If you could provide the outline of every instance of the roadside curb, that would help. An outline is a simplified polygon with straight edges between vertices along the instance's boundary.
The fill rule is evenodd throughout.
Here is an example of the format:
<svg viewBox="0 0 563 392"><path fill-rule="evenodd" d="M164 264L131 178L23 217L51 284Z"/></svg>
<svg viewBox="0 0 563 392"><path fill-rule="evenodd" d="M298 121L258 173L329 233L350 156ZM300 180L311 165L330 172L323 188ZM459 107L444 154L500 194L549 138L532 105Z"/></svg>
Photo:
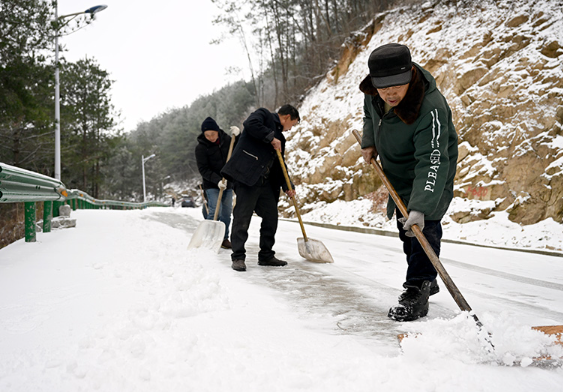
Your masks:
<svg viewBox="0 0 563 392"><path fill-rule="evenodd" d="M468 241L445 239L443 237L442 242L447 243L459 244L487 248L502 250L530 253L552 256L559 257L563 257L563 252L546 250L536 249L514 248L483 244L473 243ZM304 224L338 230L355 232L378 235L392 237L399 237L398 232L391 231L372 228L338 225L316 222L309 222L303 221ZM280 218L280 220L298 223L297 220L284 218Z"/></svg>

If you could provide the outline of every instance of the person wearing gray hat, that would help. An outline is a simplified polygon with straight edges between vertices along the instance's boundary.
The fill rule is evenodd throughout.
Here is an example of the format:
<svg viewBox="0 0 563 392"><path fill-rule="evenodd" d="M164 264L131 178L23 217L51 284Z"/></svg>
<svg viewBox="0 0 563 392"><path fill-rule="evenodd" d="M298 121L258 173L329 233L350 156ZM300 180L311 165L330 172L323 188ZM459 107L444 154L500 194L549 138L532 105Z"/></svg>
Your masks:
<svg viewBox="0 0 563 392"><path fill-rule="evenodd" d="M387 206L387 214L390 219L396 213L399 234L408 265L403 293L399 297L397 305L390 308L388 317L398 321L411 321L427 315L429 296L438 292L437 272L410 228L417 224L435 252L439 257L442 233L441 221L453 197L453 187L458 154L457 137L450 108L445 98L437 88L435 79L430 73L412 61L409 48L396 42L377 47L370 55L368 61L369 75L360 83L360 89L364 94L364 118L362 142L362 155L367 163L379 156L385 174L407 207L408 219L404 218L396 207L394 202L390 197Z"/></svg>

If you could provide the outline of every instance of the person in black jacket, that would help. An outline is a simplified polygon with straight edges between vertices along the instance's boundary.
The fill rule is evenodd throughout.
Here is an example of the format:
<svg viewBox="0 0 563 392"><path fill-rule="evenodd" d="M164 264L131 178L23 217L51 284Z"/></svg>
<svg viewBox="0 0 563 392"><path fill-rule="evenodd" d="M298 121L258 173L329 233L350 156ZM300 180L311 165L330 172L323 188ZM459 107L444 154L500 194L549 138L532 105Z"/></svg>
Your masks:
<svg viewBox="0 0 563 392"><path fill-rule="evenodd" d="M231 141L231 137L224 132L211 117L207 117L203 122L201 127L202 133L198 137L198 143L195 149L196 159L199 171L203 179L203 186L208 204L208 211L206 219L213 220L218 203L220 188L223 192L219 208L219 220L225 224L225 236L221 246L224 248L231 248L231 243L229 240L229 227L231 219L232 205L232 183L223 180L220 172L227 160L228 152ZM231 131L234 138L241 132L238 127L232 125Z"/></svg>
<svg viewBox="0 0 563 392"><path fill-rule="evenodd" d="M234 190L237 197L237 202L233 212L233 225L231 238L232 244L232 268L237 271L246 271L245 263L246 255L245 244L248 237L248 230L253 212L262 218L260 233L260 250L258 256L258 264L264 266L284 266L288 263L276 258L273 249L278 222L278 212L277 208L281 187L290 197L296 193L288 189L284 177L276 151L280 151L283 157L285 149L285 138L281 132L289 130L300 121L298 110L290 105L283 105L276 114L264 108L258 109L249 116L243 124L244 128L230 160L221 171L224 177L234 182Z"/></svg>

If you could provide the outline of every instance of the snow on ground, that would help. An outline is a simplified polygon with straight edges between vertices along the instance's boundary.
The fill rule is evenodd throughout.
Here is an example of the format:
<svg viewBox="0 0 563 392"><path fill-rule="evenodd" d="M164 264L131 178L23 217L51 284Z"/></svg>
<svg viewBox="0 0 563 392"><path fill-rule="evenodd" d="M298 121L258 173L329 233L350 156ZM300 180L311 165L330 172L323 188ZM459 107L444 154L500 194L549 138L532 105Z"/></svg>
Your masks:
<svg viewBox="0 0 563 392"><path fill-rule="evenodd" d="M503 247L517 249L543 250L557 254L563 254L563 225L550 218L533 225L522 225L509 221L507 212L493 212L489 219L460 224L452 220L450 216L459 211L474 211L479 214L489 204L495 205L495 201L488 201L470 200L458 197L453 199L447 214L443 220L444 240L459 241L474 244ZM332 203L323 202L313 206L314 210L302 216L304 221L354 227L370 227L391 232L398 233L395 218L388 220L382 213L370 213L372 202L363 198L347 202L339 200Z"/></svg>
<svg viewBox="0 0 563 392"><path fill-rule="evenodd" d="M563 357L563 348L550 346L551 339L529 329L530 325L563 324L563 265L559 257L444 243L441 259L491 335L496 350L490 350L471 317L460 312L445 289L432 298L429 317L414 323L397 323L386 319L387 308L397 300L405 269L398 238L306 226L309 235L326 243L335 260L335 264L313 264L298 257L295 238L300 236L298 224L281 220L276 245L277 255L291 262L284 268L259 267L256 263L259 218L253 218L248 245L247 273L237 273L230 268L230 252L186 251L187 244L201 217L199 209L153 208L141 211L107 211L85 210L73 212L78 227L39 234L37 243L15 242L0 251L0 391L362 391L371 390L394 391L559 391L563 382L563 369L528 366L534 356L545 354ZM424 332L420 337L406 339L400 349L395 336L402 332Z"/></svg>

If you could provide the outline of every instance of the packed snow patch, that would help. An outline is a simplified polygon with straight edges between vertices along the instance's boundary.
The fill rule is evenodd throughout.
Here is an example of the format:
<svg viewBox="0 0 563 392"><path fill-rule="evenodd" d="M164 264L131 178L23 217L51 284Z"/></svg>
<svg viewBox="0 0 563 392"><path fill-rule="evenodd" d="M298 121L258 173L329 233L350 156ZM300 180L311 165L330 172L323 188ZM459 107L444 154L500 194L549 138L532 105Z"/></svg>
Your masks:
<svg viewBox="0 0 563 392"><path fill-rule="evenodd" d="M549 365L550 361L538 359L544 357L559 358L563 357L563 346L554 343L554 337L532 329L527 325L516 322L513 316L505 312L495 315L488 313L483 314L481 320L483 327L478 326L476 321L470 313L462 312L453 319L436 319L404 325L411 332L402 340L401 345L405 358L412 361L426 360L434 362L455 360L467 363L490 363L511 366L527 367L533 363L540 366Z"/></svg>

